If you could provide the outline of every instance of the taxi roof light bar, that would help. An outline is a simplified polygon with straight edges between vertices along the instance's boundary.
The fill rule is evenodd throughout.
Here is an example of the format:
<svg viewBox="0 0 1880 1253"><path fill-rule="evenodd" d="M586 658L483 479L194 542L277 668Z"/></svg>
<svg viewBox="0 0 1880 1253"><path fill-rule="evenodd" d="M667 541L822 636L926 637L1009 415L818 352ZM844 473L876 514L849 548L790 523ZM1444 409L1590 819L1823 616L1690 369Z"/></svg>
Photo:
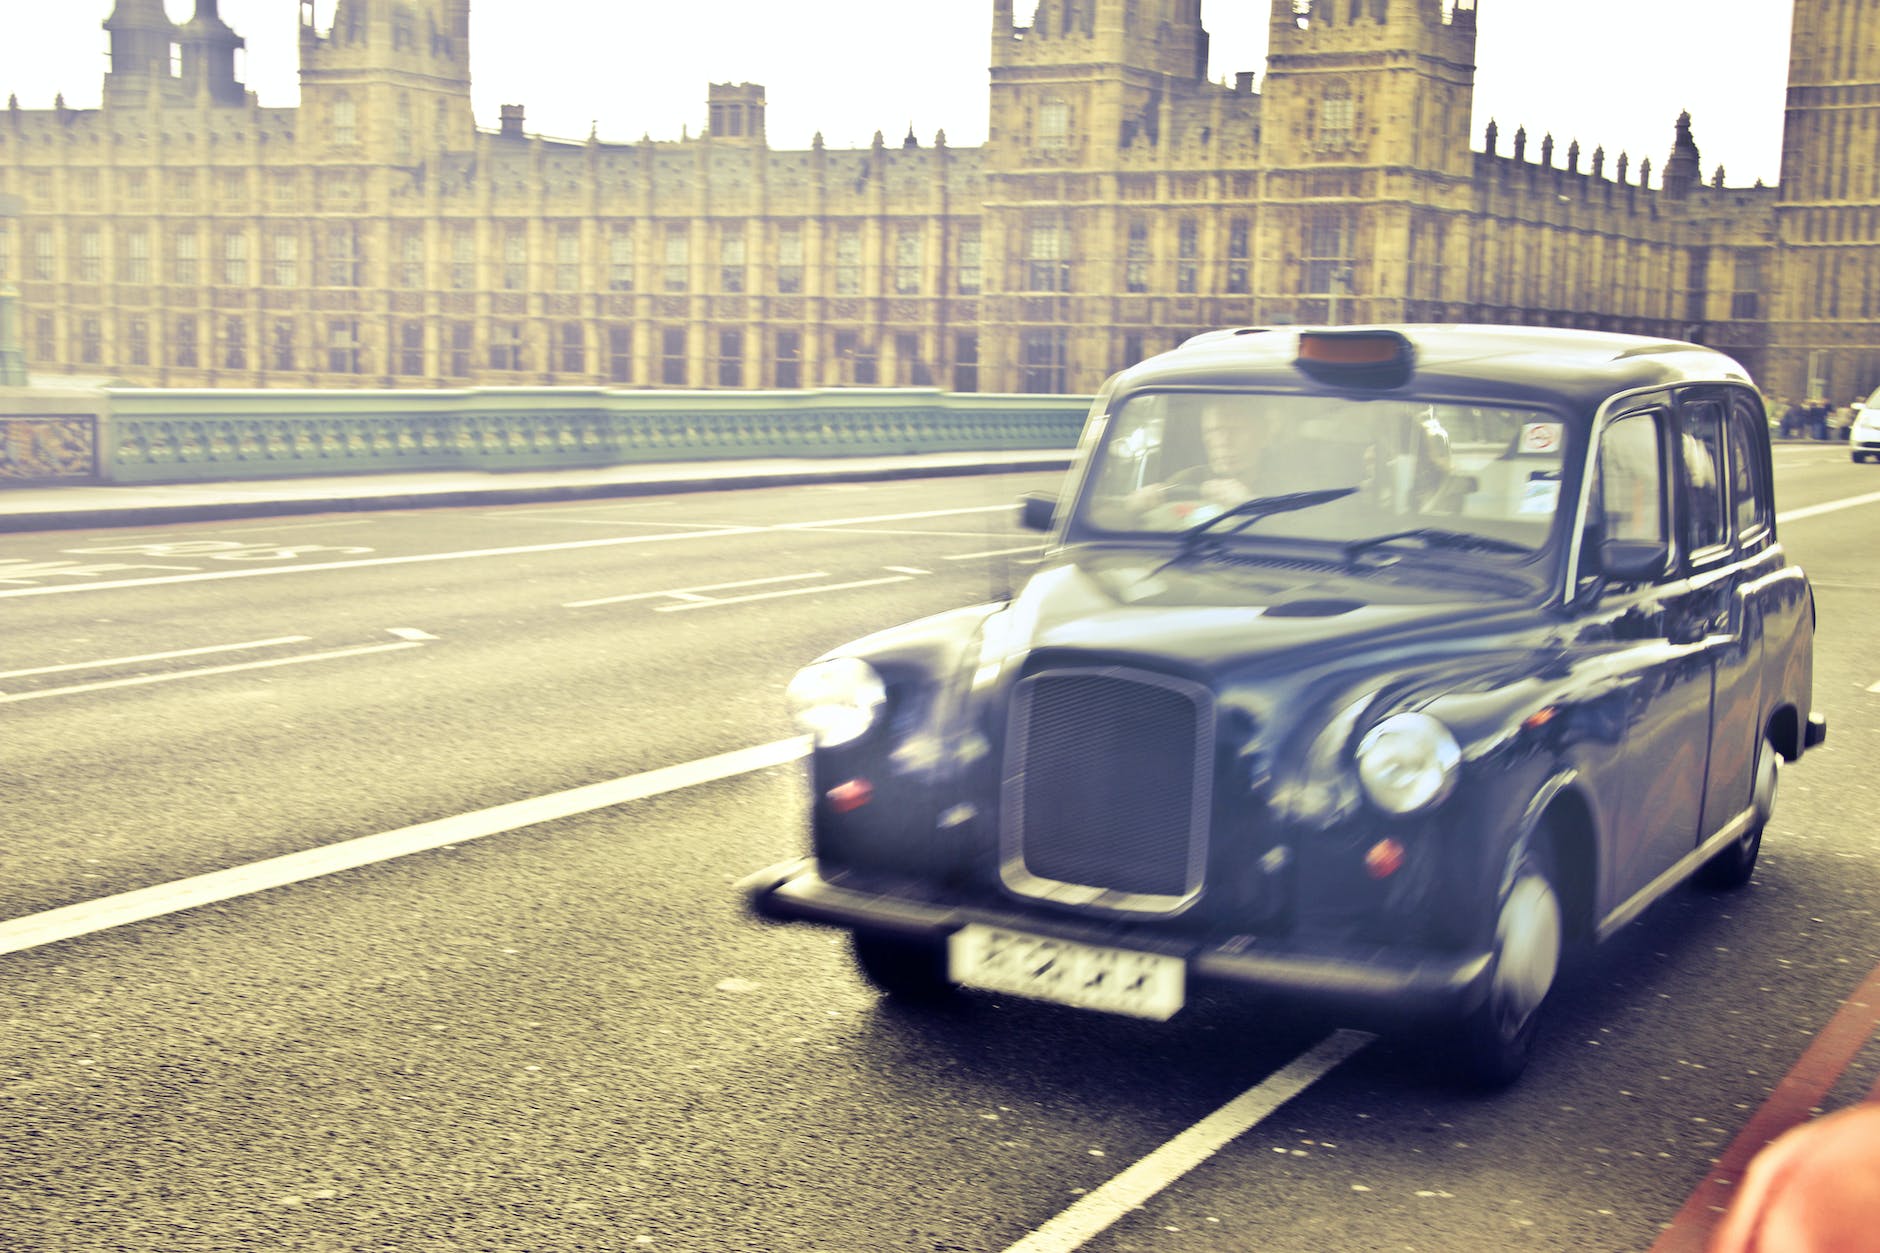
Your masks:
<svg viewBox="0 0 1880 1253"><path fill-rule="evenodd" d="M1355 330L1317 330L1300 332L1295 366L1318 382L1352 387L1391 388L1406 384L1414 370L1415 354L1414 344L1399 331L1376 329Z"/></svg>

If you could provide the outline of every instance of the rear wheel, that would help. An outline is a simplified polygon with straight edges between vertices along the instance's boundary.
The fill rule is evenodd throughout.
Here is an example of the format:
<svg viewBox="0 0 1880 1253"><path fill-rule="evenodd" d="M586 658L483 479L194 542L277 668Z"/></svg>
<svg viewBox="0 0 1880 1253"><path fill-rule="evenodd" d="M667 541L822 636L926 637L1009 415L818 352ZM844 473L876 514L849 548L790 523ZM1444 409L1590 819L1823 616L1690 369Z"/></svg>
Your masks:
<svg viewBox="0 0 1880 1253"><path fill-rule="evenodd" d="M860 972L876 988L894 999L911 1003L931 1003L946 999L956 990L947 973L947 952L944 943L857 932L851 935L852 951Z"/></svg>
<svg viewBox="0 0 1880 1253"><path fill-rule="evenodd" d="M1756 815L1745 833L1700 867L1694 876L1695 881L1705 887L1722 890L1738 888L1749 882L1757 862L1763 830L1773 811L1778 785L1779 755L1773 744L1766 738L1760 742L1754 773L1751 803Z"/></svg>
<svg viewBox="0 0 1880 1253"><path fill-rule="evenodd" d="M1523 854L1503 890L1498 910L1488 989L1484 1002L1457 1024L1455 1061L1464 1080L1473 1086L1492 1089L1510 1085L1524 1071L1538 1033L1542 1009L1558 975L1564 937L1563 912L1547 848L1531 848Z"/></svg>

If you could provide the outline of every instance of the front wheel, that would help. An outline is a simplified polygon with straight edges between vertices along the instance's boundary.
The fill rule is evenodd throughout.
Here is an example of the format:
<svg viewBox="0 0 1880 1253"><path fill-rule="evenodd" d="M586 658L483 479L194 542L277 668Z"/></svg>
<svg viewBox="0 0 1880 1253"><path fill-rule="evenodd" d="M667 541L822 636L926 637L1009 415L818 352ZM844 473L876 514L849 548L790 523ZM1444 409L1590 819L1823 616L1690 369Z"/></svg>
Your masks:
<svg viewBox="0 0 1880 1253"><path fill-rule="evenodd" d="M956 988L948 976L947 950L943 943L857 932L851 934L851 947L858 968L868 982L893 999L911 1003L934 1003L948 998Z"/></svg>
<svg viewBox="0 0 1880 1253"><path fill-rule="evenodd" d="M1772 814L1777 792L1780 757L1773 744L1766 737L1759 745L1754 775L1751 802L1755 815L1749 829L1698 869L1693 877L1699 885L1716 890L1727 890L1741 887L1748 883L1756 866L1763 831Z"/></svg>
<svg viewBox="0 0 1880 1253"><path fill-rule="evenodd" d="M1524 1071L1538 1034L1541 1011L1558 975L1563 945L1563 913L1546 849L1531 848L1522 855L1502 892L1497 917L1488 991L1483 1003L1458 1023L1456 1060L1464 1080L1476 1088L1499 1089L1513 1082Z"/></svg>

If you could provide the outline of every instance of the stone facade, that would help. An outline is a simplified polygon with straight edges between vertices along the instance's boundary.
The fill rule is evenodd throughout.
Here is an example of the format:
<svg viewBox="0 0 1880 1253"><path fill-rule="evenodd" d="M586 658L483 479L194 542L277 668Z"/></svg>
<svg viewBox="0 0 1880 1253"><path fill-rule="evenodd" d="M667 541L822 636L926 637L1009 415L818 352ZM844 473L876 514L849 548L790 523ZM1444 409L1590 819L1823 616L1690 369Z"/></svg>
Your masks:
<svg viewBox="0 0 1880 1253"><path fill-rule="evenodd" d="M330 29L319 30L302 2L300 108L263 109L232 75L236 36L205 0L185 25L169 24L159 0L117 0L103 107L0 112L0 191L20 198L22 216L0 220L0 283L18 286L25 353L36 374L102 375L159 387L586 385L765 388L895 384L971 391L1092 392L1108 373L1206 328L1246 323L1461 320L1596 327L1697 339L1734 351L1771 391L1800 396L1814 383L1836 401L1880 383L1874 265L1880 254L1880 75L1847 51L1880 36L1862 0L1798 0L1781 187L1731 188L1703 177L1688 117L1679 120L1658 187L1646 161L1488 130L1478 150L1469 135L1477 16L1474 0L1273 0L1267 75L1210 84L1199 0L1043 0L1023 27L1008 0L992 0L989 142L974 149L908 137L855 150L771 150L761 85L711 84L703 132L675 142L562 142L528 134L522 108L506 105L496 132L474 127L468 79L469 0L340 0Z"/></svg>

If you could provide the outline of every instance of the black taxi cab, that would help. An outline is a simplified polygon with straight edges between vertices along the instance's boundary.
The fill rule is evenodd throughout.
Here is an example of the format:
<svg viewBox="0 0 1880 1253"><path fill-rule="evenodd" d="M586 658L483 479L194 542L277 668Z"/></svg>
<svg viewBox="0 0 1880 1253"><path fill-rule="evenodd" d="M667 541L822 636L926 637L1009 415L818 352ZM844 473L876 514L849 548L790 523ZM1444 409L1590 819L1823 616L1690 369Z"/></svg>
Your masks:
<svg viewBox="0 0 1880 1253"><path fill-rule="evenodd" d="M1016 595L893 628L835 649L799 672L787 696L812 745L809 855L748 875L740 888L758 916L846 927L862 974L892 997L935 999L966 987L1163 1020L1209 986L1328 1001L1449 1032L1467 1077L1494 1086L1524 1069L1565 948L1606 938L1687 878L1724 889L1747 883L1776 797L1778 769L1826 736L1811 703L1814 593L1777 536L1767 424L1759 394L1735 360L1694 344L1584 331L1458 326L1240 329L1211 332L1112 377L1094 401L1062 496L1021 501L1025 524L1049 532L1045 559Z"/></svg>

